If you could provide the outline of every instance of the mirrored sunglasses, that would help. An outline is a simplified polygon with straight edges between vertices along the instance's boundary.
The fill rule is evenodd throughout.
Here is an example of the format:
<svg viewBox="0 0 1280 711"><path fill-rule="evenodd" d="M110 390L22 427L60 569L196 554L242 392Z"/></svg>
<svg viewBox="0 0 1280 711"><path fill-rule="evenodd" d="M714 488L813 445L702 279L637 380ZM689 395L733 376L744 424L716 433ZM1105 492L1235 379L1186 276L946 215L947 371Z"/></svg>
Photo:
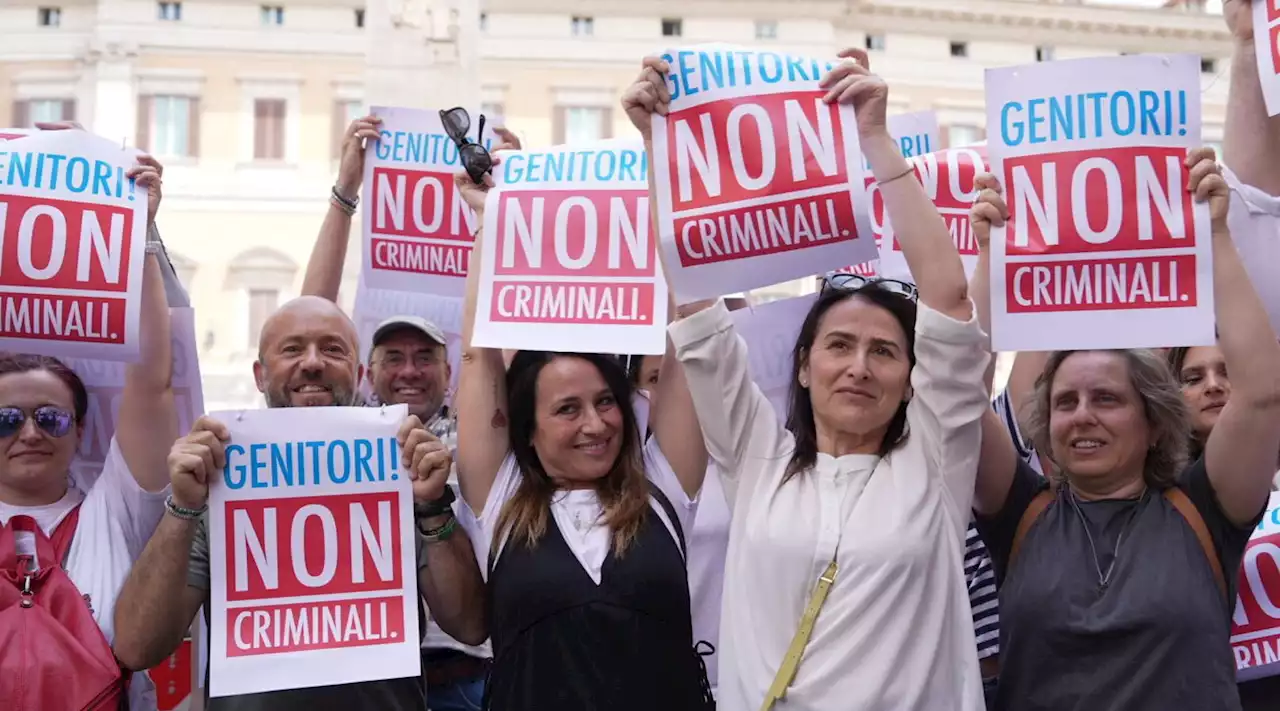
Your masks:
<svg viewBox="0 0 1280 711"><path fill-rule="evenodd" d="M75 422L74 414L62 408L51 406L42 406L35 409L30 415L36 425L40 430L53 437L62 437L68 434ZM20 431L28 418L28 414L23 409L15 407L0 407L0 438L6 438L14 435Z"/></svg>
<svg viewBox="0 0 1280 711"><path fill-rule="evenodd" d="M894 279L874 277L869 277L848 273L831 273L823 277L823 290L830 289L836 289L848 291L854 291L873 284L880 288L907 298L914 302L918 300L918 289L914 284Z"/></svg>

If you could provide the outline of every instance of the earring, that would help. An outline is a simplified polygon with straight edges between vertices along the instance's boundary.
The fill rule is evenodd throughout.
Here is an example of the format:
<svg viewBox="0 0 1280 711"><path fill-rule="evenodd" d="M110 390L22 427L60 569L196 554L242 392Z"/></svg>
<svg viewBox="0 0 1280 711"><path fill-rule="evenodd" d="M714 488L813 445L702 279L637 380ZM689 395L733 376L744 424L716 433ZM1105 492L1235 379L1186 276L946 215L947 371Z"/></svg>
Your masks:
<svg viewBox="0 0 1280 711"><path fill-rule="evenodd" d="M809 386L808 380L804 378L800 378L799 383L801 387L807 389Z"/></svg>

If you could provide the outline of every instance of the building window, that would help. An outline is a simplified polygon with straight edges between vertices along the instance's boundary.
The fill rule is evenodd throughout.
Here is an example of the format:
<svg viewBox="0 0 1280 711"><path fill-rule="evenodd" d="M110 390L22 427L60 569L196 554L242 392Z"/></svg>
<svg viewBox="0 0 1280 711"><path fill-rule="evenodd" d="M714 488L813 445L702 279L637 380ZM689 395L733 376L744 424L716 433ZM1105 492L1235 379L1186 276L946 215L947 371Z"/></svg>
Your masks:
<svg viewBox="0 0 1280 711"><path fill-rule="evenodd" d="M972 125L958 124L947 126L947 133L948 147L956 147L972 145L981 141L984 137L984 133L980 127Z"/></svg>
<svg viewBox="0 0 1280 711"><path fill-rule="evenodd" d="M572 36L592 36L594 33L594 21L593 17L585 16L573 16L571 23Z"/></svg>
<svg viewBox="0 0 1280 711"><path fill-rule="evenodd" d="M261 24L264 26L282 26L284 23L284 10L283 6L262 5L261 8Z"/></svg>
<svg viewBox="0 0 1280 711"><path fill-rule="evenodd" d="M266 321L275 311L278 307L280 299L280 290L256 288L248 290L248 338L251 345L259 342L262 329Z"/></svg>
<svg viewBox="0 0 1280 711"><path fill-rule="evenodd" d="M865 42L865 48L869 51L884 51L886 46L886 40L884 35L872 34L867 34Z"/></svg>
<svg viewBox="0 0 1280 711"><path fill-rule="evenodd" d="M665 37L681 37L683 34L682 20L678 18L665 18L661 20L662 35Z"/></svg>
<svg viewBox="0 0 1280 711"><path fill-rule="evenodd" d="M333 115L333 157L336 161L341 158L342 147L348 129L352 122L364 116L364 112L362 102L344 99L335 101Z"/></svg>
<svg viewBox="0 0 1280 711"><path fill-rule="evenodd" d="M1035 50L1037 62L1046 62L1053 61L1055 56L1054 48L1051 46L1037 46Z"/></svg>
<svg viewBox="0 0 1280 711"><path fill-rule="evenodd" d="M182 3L175 1L162 1L157 3L158 13L158 19L162 21L180 21L182 18Z"/></svg>
<svg viewBox="0 0 1280 711"><path fill-rule="evenodd" d="M612 138L612 109L601 107L558 107L555 123L555 142L559 144L572 145Z"/></svg>
<svg viewBox="0 0 1280 711"><path fill-rule="evenodd" d="M956 58L964 58L968 57L968 47L967 42L959 41L951 41L949 45L950 56Z"/></svg>
<svg viewBox="0 0 1280 711"><path fill-rule="evenodd" d="M193 157L197 155L199 118L198 99L185 96L152 95L140 97L139 106L137 146L153 155L163 157Z"/></svg>
<svg viewBox="0 0 1280 711"><path fill-rule="evenodd" d="M229 264L224 288L240 297L240 332L244 337L241 347L256 351L263 324L278 307L284 294L292 289L299 266L286 255L271 248L257 247L235 256Z"/></svg>
<svg viewBox="0 0 1280 711"><path fill-rule="evenodd" d="M287 103L285 99L254 99L254 159L259 160L281 161L285 159L285 150Z"/></svg>
<svg viewBox="0 0 1280 711"><path fill-rule="evenodd" d="M74 121L76 117L76 101L67 99L35 99L15 101L13 105L11 125L16 128L29 128L38 123L69 121Z"/></svg>
<svg viewBox="0 0 1280 711"><path fill-rule="evenodd" d="M479 29L483 32L488 30L488 14L482 11L479 15Z"/></svg>
<svg viewBox="0 0 1280 711"><path fill-rule="evenodd" d="M504 112L504 107L502 103L489 101L490 102L482 102L481 107L481 114L485 116L487 121L502 117Z"/></svg>
<svg viewBox="0 0 1280 711"><path fill-rule="evenodd" d="M365 10L361 8L354 9L354 16L355 28L365 28Z"/></svg>
<svg viewBox="0 0 1280 711"><path fill-rule="evenodd" d="M61 9L56 7L40 7L38 10L38 24L43 27L56 27L60 26L61 20Z"/></svg>
<svg viewBox="0 0 1280 711"><path fill-rule="evenodd" d="M755 38L759 40L772 40L777 38L778 27L776 21L755 21Z"/></svg>
<svg viewBox="0 0 1280 711"><path fill-rule="evenodd" d="M1217 70L1216 61L1214 58L1208 57L1202 57L1200 61L1201 72L1205 74L1215 74Z"/></svg>

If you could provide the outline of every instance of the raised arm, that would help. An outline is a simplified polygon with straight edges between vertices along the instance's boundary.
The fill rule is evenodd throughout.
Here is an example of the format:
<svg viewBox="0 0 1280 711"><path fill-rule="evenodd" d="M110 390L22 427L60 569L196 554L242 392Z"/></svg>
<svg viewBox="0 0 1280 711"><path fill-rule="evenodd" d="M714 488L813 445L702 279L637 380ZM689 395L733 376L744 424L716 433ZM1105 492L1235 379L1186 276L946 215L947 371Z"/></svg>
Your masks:
<svg viewBox="0 0 1280 711"><path fill-rule="evenodd" d="M335 196L330 196L328 210L309 259L302 287L301 295L316 295L336 302L339 294L352 225L353 215ZM337 179L333 187L338 196L350 202L358 202L363 178L366 141L376 141L379 136L380 118L370 115L352 122L344 136Z"/></svg>
<svg viewBox="0 0 1280 711"><path fill-rule="evenodd" d="M920 302L949 317L964 322L973 318L967 279L957 250L944 221L923 187L912 175L914 169L901 154L895 141L888 132L886 118L888 87L882 79L870 72L867 52L860 49L847 49L839 55L847 60L833 68L821 82L822 87L829 89L826 101L853 104L856 114L862 152L868 161L884 201L886 214L899 240L910 271L918 286Z"/></svg>
<svg viewBox="0 0 1280 711"><path fill-rule="evenodd" d="M1212 149L1203 148L1192 152L1186 161L1191 170L1189 185L1199 200L1208 200L1212 223L1213 282L1219 344L1232 380L1232 392L1205 446L1207 472L1222 510L1235 524L1246 525L1261 512L1268 498L1280 448L1280 346L1262 302L1252 284L1227 229L1229 191L1217 165Z"/></svg>
<svg viewBox="0 0 1280 711"><path fill-rule="evenodd" d="M1280 116L1269 117L1266 109L1257 64L1252 2L1264 2L1268 0L1226 0L1223 6L1223 15L1233 36L1233 43L1224 142L1224 161L1241 181L1274 196L1280 194ZM1264 27L1262 42L1269 41Z"/></svg>
<svg viewBox="0 0 1280 711"><path fill-rule="evenodd" d="M170 446L178 436L177 414L172 385L173 364L169 312L159 254L159 245L149 243L145 257L140 316L140 361L127 365L124 387L121 398L116 436L121 454L139 486L146 491L161 491L169 482L167 459ZM151 230L161 199L161 176L164 169L153 157L139 156L138 164L130 173L137 185L148 192L148 234L157 234Z"/></svg>

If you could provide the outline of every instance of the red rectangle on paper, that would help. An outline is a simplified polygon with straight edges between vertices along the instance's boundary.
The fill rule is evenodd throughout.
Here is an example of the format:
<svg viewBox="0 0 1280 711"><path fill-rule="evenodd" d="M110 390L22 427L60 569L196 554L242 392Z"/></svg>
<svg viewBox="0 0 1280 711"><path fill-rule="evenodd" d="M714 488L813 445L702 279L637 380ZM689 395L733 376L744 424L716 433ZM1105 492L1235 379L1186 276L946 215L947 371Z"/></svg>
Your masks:
<svg viewBox="0 0 1280 711"><path fill-rule="evenodd" d="M374 268L386 270L446 276L466 277L472 248L471 244L438 243L404 239L393 239L373 237L371 241L372 261Z"/></svg>
<svg viewBox="0 0 1280 711"><path fill-rule="evenodd" d="M670 113L667 120L667 159L670 165L671 203L675 212L844 184L849 181L848 164L838 106L822 102L823 92L802 91L777 94L725 99Z"/></svg>
<svg viewBox="0 0 1280 711"><path fill-rule="evenodd" d="M1274 630L1280 636L1280 612L1274 612L1280 604L1280 532L1264 536L1251 538L1248 543L1239 573L1238 584L1239 605L1231 632L1232 636ZM1250 576L1256 580L1256 584L1250 582Z"/></svg>
<svg viewBox="0 0 1280 711"><path fill-rule="evenodd" d="M122 298L108 298L47 294L14 293L0 288L0 337L21 338L80 343L123 344L125 336L126 299Z"/></svg>
<svg viewBox="0 0 1280 711"><path fill-rule="evenodd" d="M1265 0L1267 13L1268 23L1272 23L1280 21L1280 0Z"/></svg>
<svg viewBox="0 0 1280 711"><path fill-rule="evenodd" d="M453 174L446 172L412 170L378 167L373 170L373 184L370 188L373 208L372 229L375 234L409 237L454 240L471 244L475 218L473 213L456 188Z"/></svg>
<svg viewBox="0 0 1280 711"><path fill-rule="evenodd" d="M495 274L528 276L534 278L557 276L593 277L648 277L654 274L657 255L650 228L648 193L644 190L567 191L563 190L521 191L504 193L498 203Z"/></svg>
<svg viewBox="0 0 1280 711"><path fill-rule="evenodd" d="M1075 254L1152 249L1191 248L1196 244L1191 194L1187 190L1189 173L1185 165L1186 149L1147 146L1005 158L1003 179L1004 196L1011 212L1006 235L1008 255Z"/></svg>
<svg viewBox="0 0 1280 711"><path fill-rule="evenodd" d="M1268 33L1274 72L1280 75L1280 24L1275 24L1269 28ZM1269 8L1269 12L1275 12L1274 1ZM1270 19L1273 22L1280 18L1274 16Z"/></svg>
<svg viewBox="0 0 1280 711"><path fill-rule="evenodd" d="M1194 307L1197 303L1195 255L1184 254L1171 256L1009 263L1005 264L1007 307L1009 313L1039 313L1075 311Z"/></svg>
<svg viewBox="0 0 1280 711"><path fill-rule="evenodd" d="M405 639L403 597L398 594L393 596L316 602L231 608L227 610L226 656L235 657L289 653L310 650L347 648L399 643Z"/></svg>
<svg viewBox="0 0 1280 711"><path fill-rule="evenodd" d="M148 675L155 685L156 689L158 711L172 711L190 696L192 688L192 640L189 638L184 640L174 652L160 664L148 670Z"/></svg>
<svg viewBox="0 0 1280 711"><path fill-rule="evenodd" d="M125 293L128 287L133 211L125 208L61 200L0 194L0 232L4 246L0 254L0 286L33 287L47 289L71 289Z"/></svg>
<svg viewBox="0 0 1280 711"><path fill-rule="evenodd" d="M573 282L540 282L495 282L491 304L490 317L493 322L622 325L652 325L654 310L654 287L653 283Z"/></svg>
<svg viewBox="0 0 1280 711"><path fill-rule="evenodd" d="M683 266L738 260L762 255L802 249L857 239L857 231L852 200L847 192L842 190L823 195L802 197L753 207L738 207L723 212L687 217L677 217L674 222L675 237L678 253Z"/></svg>
<svg viewBox="0 0 1280 711"><path fill-rule="evenodd" d="M397 493L391 492L361 494L231 501L226 503L227 600L232 601L311 596L402 589L401 565L400 519Z"/></svg>

